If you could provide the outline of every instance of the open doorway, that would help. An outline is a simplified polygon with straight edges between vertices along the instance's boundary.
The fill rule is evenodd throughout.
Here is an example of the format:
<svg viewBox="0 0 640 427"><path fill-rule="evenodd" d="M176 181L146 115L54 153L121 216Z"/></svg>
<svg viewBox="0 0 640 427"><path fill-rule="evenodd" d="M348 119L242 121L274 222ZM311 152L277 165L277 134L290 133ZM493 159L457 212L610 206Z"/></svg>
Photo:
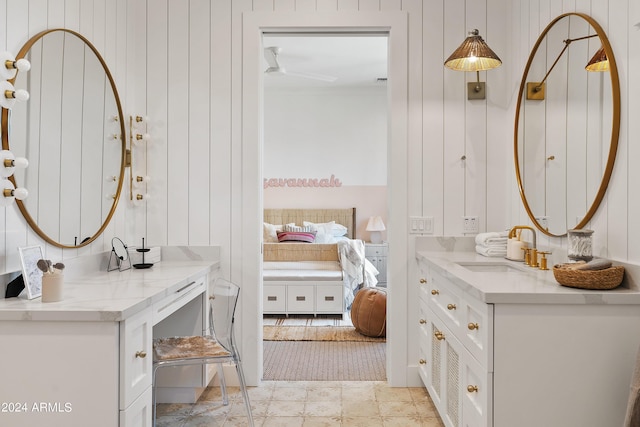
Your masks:
<svg viewBox="0 0 640 427"><path fill-rule="evenodd" d="M242 38L242 90L239 132L240 141L237 159L239 179L237 188L241 195L235 210L233 229L238 238L237 244L231 247L231 254L241 261L231 266L231 277L243 284L244 296L240 304L241 315L239 325L245 372L248 384L258 384L262 377L262 329L263 325L262 260L261 244L263 236L262 224L255 222L263 210L262 135L263 110L262 87L264 76L262 35L273 32L336 32L369 33L373 31L388 34L388 60L389 135L387 172L388 176L387 187L388 222L386 226L389 245L387 278L390 290L387 306L387 328L389 332L386 355L388 383L392 386L406 386L414 376L415 364L408 363L409 335L406 331L411 330L412 307L407 304L410 297L408 260L412 256L407 232L409 209L407 189L410 171L409 162L408 23L406 14L401 12L369 13L362 12L333 14L297 12L293 14L263 13L243 13Z"/></svg>
<svg viewBox="0 0 640 427"><path fill-rule="evenodd" d="M371 217L380 217L383 224L387 222L388 107L387 80L388 58L388 35L378 33L306 33L264 33L263 38L264 56L263 97L263 208L268 209L333 209L354 207L356 213L352 238L366 242L367 257L379 272L377 279L381 287L387 286L386 255L387 235L383 230L383 242L373 245L367 225ZM349 311L350 301L345 301L343 315L318 315L317 311L288 315L269 315L264 324L271 325L277 318L279 324L349 326L351 322Z"/></svg>

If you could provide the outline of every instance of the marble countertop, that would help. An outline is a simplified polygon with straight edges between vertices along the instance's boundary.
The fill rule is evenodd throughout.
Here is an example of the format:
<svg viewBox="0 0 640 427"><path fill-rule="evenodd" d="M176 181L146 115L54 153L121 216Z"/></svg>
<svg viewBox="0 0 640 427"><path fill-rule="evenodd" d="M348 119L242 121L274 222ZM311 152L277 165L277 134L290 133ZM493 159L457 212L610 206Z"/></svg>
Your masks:
<svg viewBox="0 0 640 427"><path fill-rule="evenodd" d="M43 303L40 298L29 300L24 297L0 299L0 320L67 321L121 321L168 296L195 279L219 267L219 261L184 260L182 261L161 261L149 269L131 269L123 271L101 271L64 281L63 301Z"/></svg>
<svg viewBox="0 0 640 427"><path fill-rule="evenodd" d="M551 270L544 271L526 266L521 262L510 261L503 258L485 257L474 252L440 252L418 251L415 257L420 261L424 262L436 272L456 285L463 291L486 303L539 304L640 304L640 291L628 289L624 283L617 288L610 290L583 290L561 286L555 279ZM461 264L506 264L515 268L508 271L473 271Z"/></svg>

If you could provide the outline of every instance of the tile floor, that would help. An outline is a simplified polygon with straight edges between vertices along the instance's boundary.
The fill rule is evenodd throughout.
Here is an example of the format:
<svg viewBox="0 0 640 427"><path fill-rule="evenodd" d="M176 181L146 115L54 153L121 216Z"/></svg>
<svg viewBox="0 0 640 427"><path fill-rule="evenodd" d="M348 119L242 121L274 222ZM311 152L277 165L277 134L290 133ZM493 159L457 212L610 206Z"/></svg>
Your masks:
<svg viewBox="0 0 640 427"><path fill-rule="evenodd" d="M432 402L424 388L391 388L384 382L302 382L268 381L257 387L250 387L249 392L255 425L263 427L330 427L339 426L360 427L400 427L442 427L443 423L438 416ZM202 426L217 427L242 426L248 425L242 398L237 387L229 387L230 403L227 407L221 405L219 387L211 387L206 389L198 402L194 404L159 404L157 427L198 427Z"/></svg>

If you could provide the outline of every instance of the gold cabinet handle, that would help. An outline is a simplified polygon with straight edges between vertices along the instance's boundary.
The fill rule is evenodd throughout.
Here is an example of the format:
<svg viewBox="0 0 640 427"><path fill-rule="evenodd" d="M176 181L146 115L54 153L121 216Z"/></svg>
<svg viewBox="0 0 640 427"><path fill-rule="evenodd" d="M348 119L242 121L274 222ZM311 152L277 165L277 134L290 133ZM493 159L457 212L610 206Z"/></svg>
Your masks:
<svg viewBox="0 0 640 427"><path fill-rule="evenodd" d="M422 284L426 284L427 282L427 280L423 278L420 278L419 282Z"/></svg>
<svg viewBox="0 0 640 427"><path fill-rule="evenodd" d="M435 289L433 289L432 291L431 289L431 294L435 296L435 295L439 295L439 291Z"/></svg>
<svg viewBox="0 0 640 427"><path fill-rule="evenodd" d="M438 331L437 330L434 334L435 337L439 340L444 340L445 338L444 334L442 332Z"/></svg>
<svg viewBox="0 0 640 427"><path fill-rule="evenodd" d="M456 310L457 307L456 304L448 304L447 307L448 310Z"/></svg>
<svg viewBox="0 0 640 427"><path fill-rule="evenodd" d="M420 365L423 365L427 363L425 359L420 359L419 362Z"/></svg>
<svg viewBox="0 0 640 427"><path fill-rule="evenodd" d="M471 330L475 330L479 329L479 327L478 323L469 323L468 325L468 329Z"/></svg>
<svg viewBox="0 0 640 427"><path fill-rule="evenodd" d="M467 387L467 391L470 393L474 392L478 392L478 387L474 385L468 385Z"/></svg>
<svg viewBox="0 0 640 427"><path fill-rule="evenodd" d="M148 354L144 351L138 351L135 353L135 357L138 358L145 358L147 355Z"/></svg>
<svg viewBox="0 0 640 427"><path fill-rule="evenodd" d="M419 322L421 324L425 324L426 322L426 320L424 319L420 319Z"/></svg>

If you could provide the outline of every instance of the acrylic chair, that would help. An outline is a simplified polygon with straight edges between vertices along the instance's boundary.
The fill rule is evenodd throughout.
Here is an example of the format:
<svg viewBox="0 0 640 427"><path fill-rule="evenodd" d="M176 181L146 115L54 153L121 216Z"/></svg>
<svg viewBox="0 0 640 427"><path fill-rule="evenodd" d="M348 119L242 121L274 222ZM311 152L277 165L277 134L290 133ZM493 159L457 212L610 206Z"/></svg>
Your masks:
<svg viewBox="0 0 640 427"><path fill-rule="evenodd" d="M254 426L250 403L247 391L239 353L235 344L234 331L234 316L240 289L237 285L218 277L214 283L209 306L209 327L202 336L171 337L154 339L153 344L154 355L153 366L153 426L156 426L156 373L159 368L173 366L217 364L223 405L229 404L222 364L231 362L235 365L238 377L241 393L243 397L250 427Z"/></svg>

